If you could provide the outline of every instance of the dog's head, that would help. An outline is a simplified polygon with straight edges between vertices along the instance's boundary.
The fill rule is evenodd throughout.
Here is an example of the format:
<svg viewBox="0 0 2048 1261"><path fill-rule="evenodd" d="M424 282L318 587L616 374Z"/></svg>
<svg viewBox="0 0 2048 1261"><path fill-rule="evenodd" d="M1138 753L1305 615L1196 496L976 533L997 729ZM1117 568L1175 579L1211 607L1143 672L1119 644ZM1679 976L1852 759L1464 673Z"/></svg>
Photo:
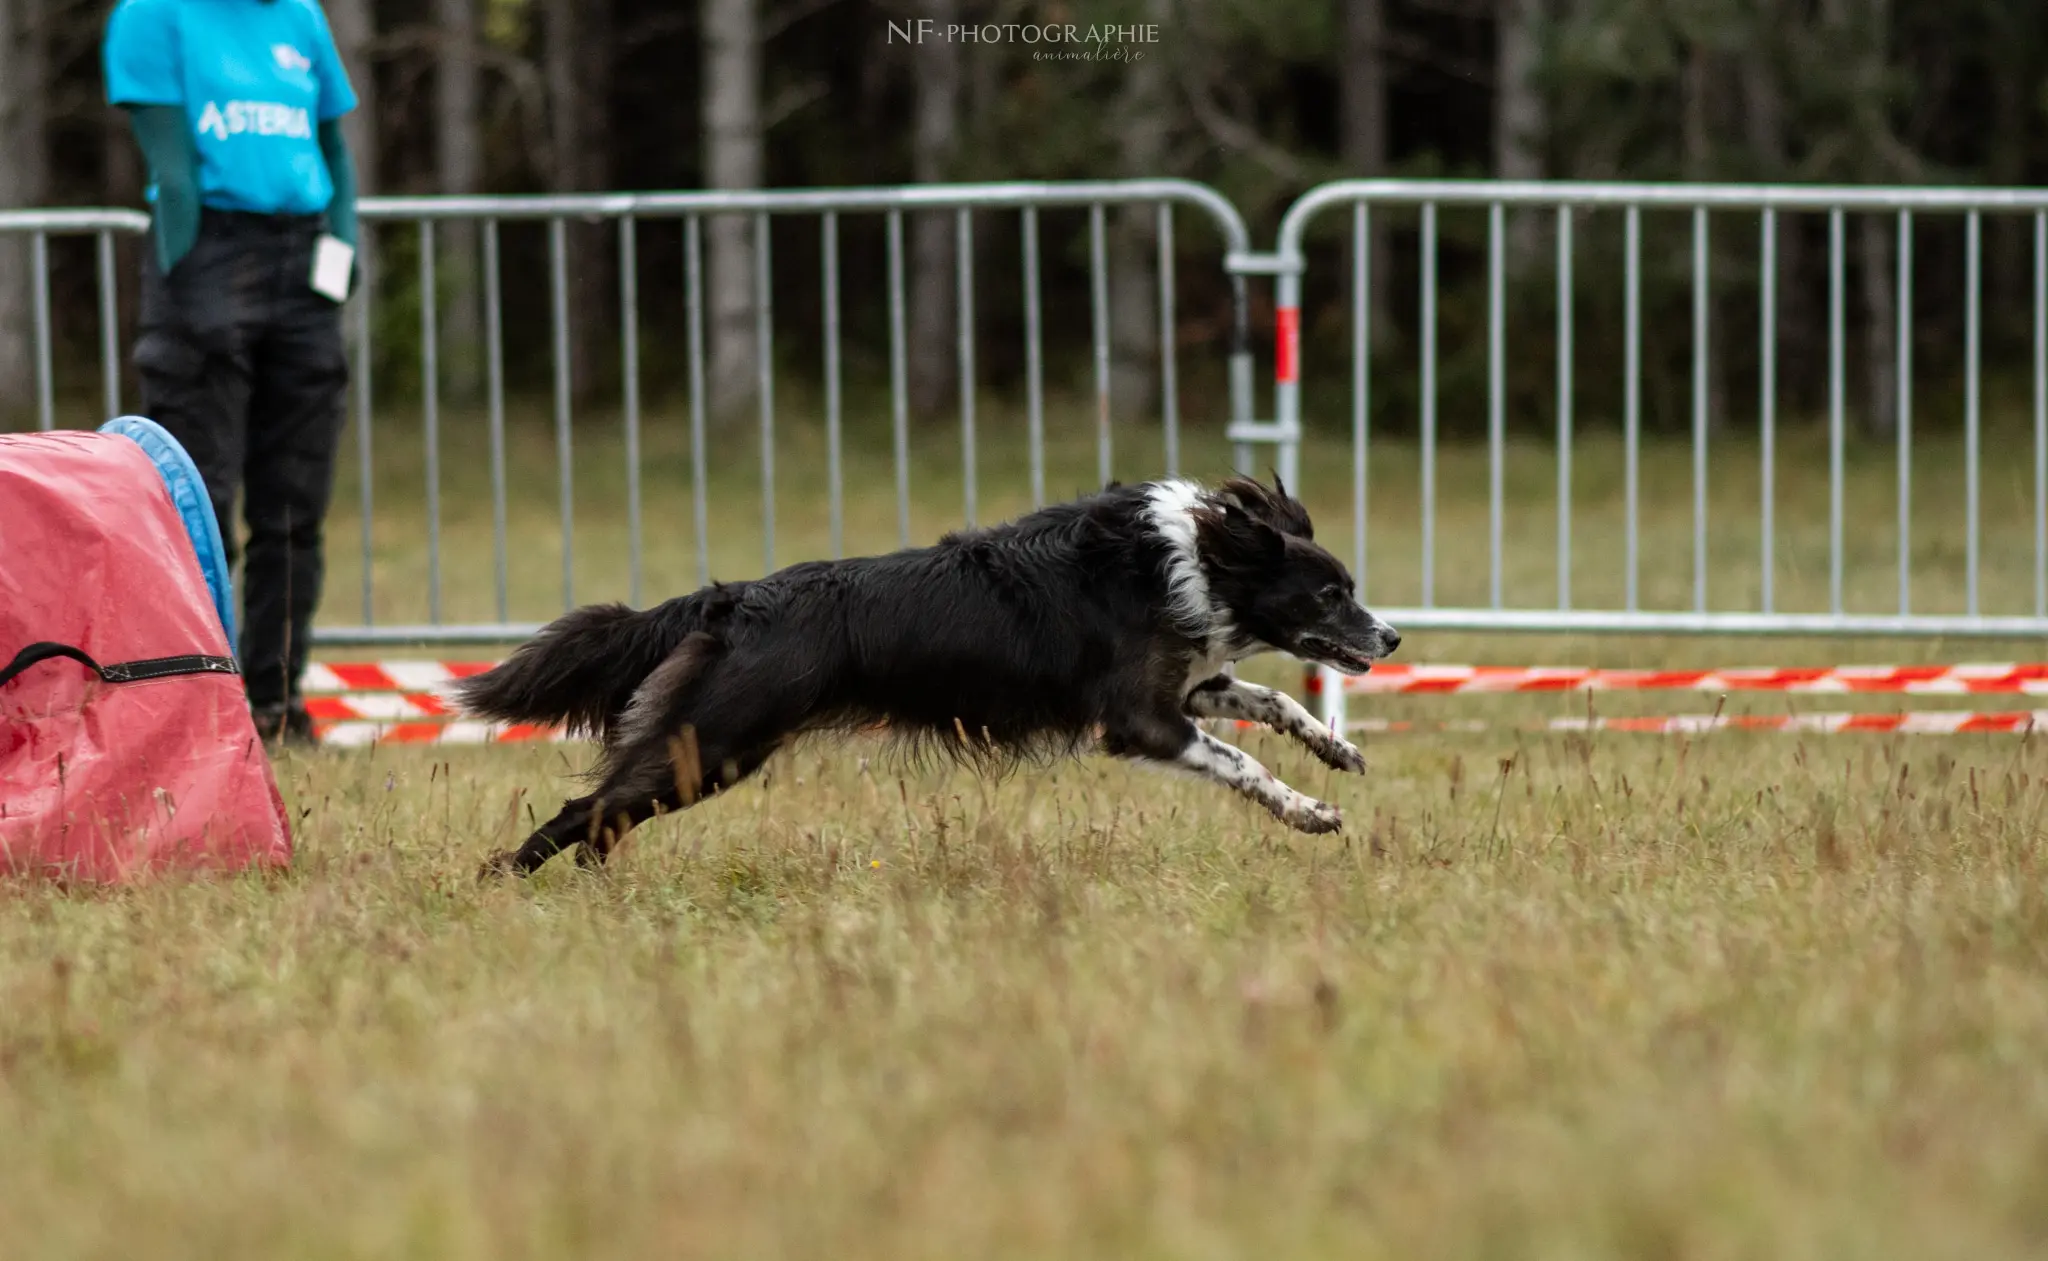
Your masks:
<svg viewBox="0 0 2048 1261"><path fill-rule="evenodd" d="M1314 541L1311 517L1276 477L1272 489L1250 478L1232 478L1218 487L1195 513L1199 551L1212 599L1228 610L1239 633L1310 662L1326 665L1347 674L1361 674L1398 647L1401 635L1358 603L1354 580L1342 562Z"/></svg>

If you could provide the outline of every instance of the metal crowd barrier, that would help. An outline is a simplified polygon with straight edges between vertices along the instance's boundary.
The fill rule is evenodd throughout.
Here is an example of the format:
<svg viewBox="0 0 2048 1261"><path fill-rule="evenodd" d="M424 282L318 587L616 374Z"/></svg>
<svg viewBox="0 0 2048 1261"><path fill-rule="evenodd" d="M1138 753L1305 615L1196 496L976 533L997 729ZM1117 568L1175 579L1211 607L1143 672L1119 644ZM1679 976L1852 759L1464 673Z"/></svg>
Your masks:
<svg viewBox="0 0 2048 1261"><path fill-rule="evenodd" d="M744 214L753 218L755 336L764 572L776 566L774 336L768 219L794 215L817 217L821 235L827 457L832 539L836 553L842 530L839 215L877 212L886 218L892 434L899 541L910 543L910 470L903 215L907 212L954 211L957 356L964 522L975 522L978 504L972 220L974 211L1017 210L1024 257L1030 478L1034 503L1043 503L1045 471L1038 212L1048 207L1088 210L1098 474L1108 481L1112 451L1105 211L1110 206L1149 205L1157 209L1162 415L1168 472L1177 471L1179 416L1174 340L1173 207L1187 205L1209 216L1229 252L1242 251L1250 236L1231 203L1207 186L1172 178L1086 182L586 195L374 198L361 203L361 218L374 224L417 223L421 232L422 366L429 457L438 450L433 230L437 223L464 220L481 223L488 316L490 426L499 622L477 626L446 626L439 621L438 493L432 467L428 475L429 625L377 627L370 622L369 553L373 504L370 478L363 478L364 620L362 626L321 628L321 643L493 641L524 637L537 627L506 621L502 366L499 333L498 224L509 221L547 222L564 607L574 604L572 447L566 229L571 221L619 223L630 599L641 594L639 323L635 223L680 218L684 224L693 508L699 581L709 582L702 221L708 216ZM1234 338L1230 371L1232 416L1249 419L1253 384L1245 280L1232 276ZM355 392L361 465L369 468L373 387L367 355L357 355ZM358 340L368 338L371 304L357 302Z"/></svg>
<svg viewBox="0 0 2048 1261"><path fill-rule="evenodd" d="M836 553L842 533L839 216L874 213L885 217L892 437L899 539L910 543L910 456L903 221L906 213L952 211L955 218L956 355L965 522L975 521L978 505L973 218L975 212L1016 211L1023 255L1031 492L1035 504L1045 500L1040 210L1080 208L1088 213L1090 299L1098 475L1110 477L1112 446L1106 210L1149 205L1156 210L1161 415L1167 473L1177 472L1180 422L1175 336L1174 208L1190 207L1210 220L1231 256L1249 248L1249 233L1233 205L1209 187L1175 178L1086 182L935 185L884 188L520 196L365 198L362 299L350 302L354 340L352 401L360 494L362 583L359 624L318 626L320 644L508 642L530 635L539 624L514 622L508 616L504 370L499 226L511 222L545 222L564 608L576 602L567 228L572 223L617 223L630 599L642 597L640 322L636 224L680 219L684 230L693 515L698 580L710 580L706 440L707 434L703 220L741 214L753 220L754 329L764 569L776 566L774 340L769 217L815 217L821 233L825 419L832 541ZM476 224L481 236L496 621L453 625L442 620L440 353L436 228L456 221ZM421 417L425 433L427 622L413 625L376 624L373 554L377 493L372 465L377 393L370 346L380 231L403 225L419 233ZM100 239L101 341L107 412L119 412L112 234L145 232L146 216L122 210L0 212L0 233L29 236L37 317L34 333L41 426L53 425L48 240L52 236L94 232ZM1251 468L1259 427L1250 423L1253 382L1245 277L1224 274L1233 299L1228 399L1242 467Z"/></svg>
<svg viewBox="0 0 2048 1261"><path fill-rule="evenodd" d="M114 245L116 235L135 235L148 231L149 217L136 211L115 209L0 210L0 237L26 236L30 252L29 284L38 427L47 431L55 426L54 338L51 315L49 241L57 236L92 236L96 245L95 274L98 303L98 347L104 420L120 415L121 368L117 311L118 280L116 275Z"/></svg>
<svg viewBox="0 0 2048 1261"><path fill-rule="evenodd" d="M1108 206L1153 205L1158 214L1161 398L1168 473L1178 452L1172 208L1194 207L1218 228L1233 305L1228 434L1246 471L1272 462L1290 482L1299 482L1302 399L1300 313L1311 222L1330 208L1351 208L1351 553L1365 577L1372 376L1369 283L1373 212L1399 206L1419 213L1420 603L1377 610L1402 628L1597 633L2034 637L2048 635L2048 191L1910 188L1473 182L1345 181L1315 188L1288 208L1272 253L1254 252L1242 216L1213 188L1175 179L561 196L366 198L361 217L379 228L410 223L420 234L423 417L427 433L428 623L375 625L370 547L377 492L369 475L375 398L369 354L354 359L364 576L360 625L323 625L322 644L500 642L535 629L507 618L503 361L498 226L510 221L545 222L565 604L575 600L566 227L572 222L617 222L631 595L640 598L639 335L635 225L679 218L684 229L694 523L699 577L708 577L702 231L705 216L751 216L757 293L768 294L770 216L814 216L821 235L828 477L834 546L842 523L839 216L881 214L886 224L892 431L898 532L908 542L910 481L902 216L906 212L954 211L957 242L971 242L976 211L1016 211L1022 237L1032 493L1045 494L1038 211L1062 206L1089 212L1091 328L1100 473L1109 476L1111 431L1104 216ZM1916 610L1911 592L1914 216L1961 215L1966 229L1964 391L1966 597L1962 609ZM478 224L483 247L497 621L462 625L441 622L435 228L458 220ZM2033 242L2033 612L1990 616L1981 611L1982 223L1984 215L2029 215ZM1844 452L1847 439L1844 215L1895 216L1897 613L1848 612L1844 604ZM1827 216L1828 609L1786 612L1775 594L1779 216L1796 211ZM1510 213L1553 212L1556 256L1556 600L1517 608L1505 603L1506 270ZM1710 230L1730 214L1750 218L1757 236L1762 582L1754 608L1708 607L1708 547ZM1691 460L1691 608L1641 607L1639 513L1643 403L1643 214L1689 213L1692 233ZM1486 211L1488 600L1456 606L1437 601L1439 208L1468 206ZM1624 592L1618 607L1584 607L1573 600L1573 417L1582 370L1573 336L1575 213L1618 210L1623 221ZM0 211L0 233L30 237L39 423L53 424L48 238L86 233L97 238L101 376L107 414L120 412L112 238L145 230L146 218L129 210ZM955 251L964 520L977 513L973 250ZM754 309L764 565L775 564L774 311L766 300ZM1246 285L1256 275L1276 280L1275 415L1255 420ZM358 346L368 344L372 302L353 303ZM1322 687L1326 704L1341 704L1341 688Z"/></svg>
<svg viewBox="0 0 2048 1261"><path fill-rule="evenodd" d="M1419 210L1420 606L1376 610L1402 628L1601 633L2034 637L2048 635L2048 192L2036 190L1534 182L1361 180L1322 185L1297 200L1284 215L1275 253L1238 261L1239 267L1277 276L1275 383L1278 427L1289 441L1298 437L1301 411L1300 305L1306 229L1326 209L1351 207L1353 554L1358 573L1365 574L1371 364L1369 290L1371 216L1376 207L1401 206ZM1913 295L1915 214L1962 215L1966 231L1964 388L1966 600L1963 610L1915 612L1911 597ZM1774 599L1778 216L1789 211L1827 215L1828 472L1829 606L1825 613L1784 612ZM1844 609L1845 289L1844 215L1889 212L1895 219L1897 613L1861 615ZM1503 600L1506 220L1510 211L1535 208L1555 212L1557 350L1556 361L1557 599L1551 607L1506 607ZM1982 218L1988 214L2032 216L2033 610L2028 616L1986 616L1980 609L1981 526ZM1574 347L1574 211L1621 210L1624 220L1623 426L1625 454L1625 595L1622 608L1577 609L1572 602ZM1639 483L1642 422L1642 220L1645 210L1690 212L1692 237L1691 422L1692 608L1653 612L1640 607ZM1762 580L1756 609L1709 609L1707 596L1711 215L1753 214L1758 236ZM1487 298L1488 604L1447 608L1435 602L1438 428L1438 210L1449 205L1487 210ZM1328 675L1315 682L1327 718L1341 722L1343 690Z"/></svg>

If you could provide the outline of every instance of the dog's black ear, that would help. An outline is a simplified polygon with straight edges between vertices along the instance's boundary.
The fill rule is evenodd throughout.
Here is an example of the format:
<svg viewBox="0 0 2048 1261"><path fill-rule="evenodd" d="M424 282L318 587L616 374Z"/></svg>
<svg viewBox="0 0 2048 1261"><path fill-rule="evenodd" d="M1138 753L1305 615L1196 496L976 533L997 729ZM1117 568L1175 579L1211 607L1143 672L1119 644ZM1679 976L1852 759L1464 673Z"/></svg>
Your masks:
<svg viewBox="0 0 2048 1261"><path fill-rule="evenodd" d="M1223 482L1217 492L1219 499L1238 504L1253 516L1281 533L1309 540L1313 540L1313 527L1305 507L1288 495L1276 475L1275 481L1280 487L1278 493L1253 479L1245 477L1232 477Z"/></svg>
<svg viewBox="0 0 2048 1261"><path fill-rule="evenodd" d="M1274 487L1278 497L1282 500L1292 499L1281 476L1276 468L1269 468L1272 474Z"/></svg>
<svg viewBox="0 0 2048 1261"><path fill-rule="evenodd" d="M1248 505L1235 498L1222 499L1224 528L1232 550L1247 558L1256 558L1262 562L1277 563L1285 552L1285 539L1282 531L1268 520L1263 511L1263 505L1256 502Z"/></svg>

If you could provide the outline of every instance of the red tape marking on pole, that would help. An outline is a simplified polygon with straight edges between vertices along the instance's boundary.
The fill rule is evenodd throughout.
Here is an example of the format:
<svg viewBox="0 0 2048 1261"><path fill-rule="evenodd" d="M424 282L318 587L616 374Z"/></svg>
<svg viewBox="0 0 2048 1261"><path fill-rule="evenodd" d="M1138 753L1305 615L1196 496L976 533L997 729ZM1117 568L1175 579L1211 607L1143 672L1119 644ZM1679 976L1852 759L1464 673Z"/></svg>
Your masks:
<svg viewBox="0 0 2048 1261"><path fill-rule="evenodd" d="M1299 365L1299 309L1295 307L1279 307L1275 313L1275 380L1282 385L1298 381Z"/></svg>

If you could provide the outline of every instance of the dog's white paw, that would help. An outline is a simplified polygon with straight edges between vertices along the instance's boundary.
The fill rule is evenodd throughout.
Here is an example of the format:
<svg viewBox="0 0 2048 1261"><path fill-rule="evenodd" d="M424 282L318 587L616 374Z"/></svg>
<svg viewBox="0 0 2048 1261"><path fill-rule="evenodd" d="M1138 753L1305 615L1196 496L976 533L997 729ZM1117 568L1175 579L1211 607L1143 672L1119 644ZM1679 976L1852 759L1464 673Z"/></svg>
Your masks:
<svg viewBox="0 0 2048 1261"><path fill-rule="evenodd" d="M1327 735L1313 746L1313 750L1324 763L1334 769L1363 775L1367 768L1362 752L1341 736Z"/></svg>
<svg viewBox="0 0 2048 1261"><path fill-rule="evenodd" d="M1339 831L1342 825L1341 812L1334 806L1306 797L1298 796L1278 813L1281 820L1296 830L1308 834L1324 834Z"/></svg>

